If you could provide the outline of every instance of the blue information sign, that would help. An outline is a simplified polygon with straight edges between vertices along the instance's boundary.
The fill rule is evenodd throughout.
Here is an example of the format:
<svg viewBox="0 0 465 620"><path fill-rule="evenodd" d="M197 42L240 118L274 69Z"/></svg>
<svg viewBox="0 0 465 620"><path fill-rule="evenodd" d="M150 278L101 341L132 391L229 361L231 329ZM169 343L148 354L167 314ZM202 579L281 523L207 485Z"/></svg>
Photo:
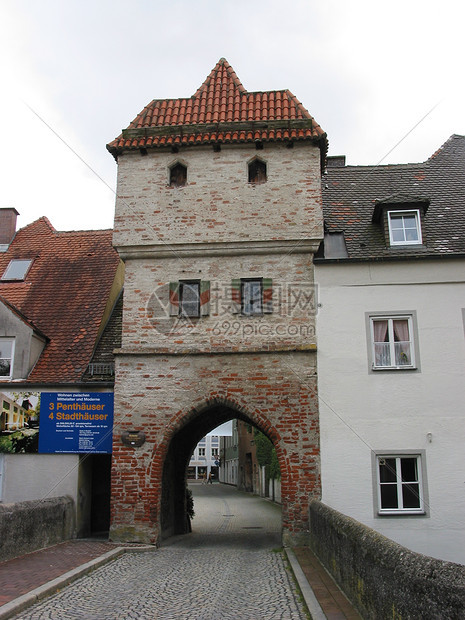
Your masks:
<svg viewBox="0 0 465 620"><path fill-rule="evenodd" d="M113 393L46 393L42 392L41 397L40 412L39 453L112 453L113 405Z"/></svg>

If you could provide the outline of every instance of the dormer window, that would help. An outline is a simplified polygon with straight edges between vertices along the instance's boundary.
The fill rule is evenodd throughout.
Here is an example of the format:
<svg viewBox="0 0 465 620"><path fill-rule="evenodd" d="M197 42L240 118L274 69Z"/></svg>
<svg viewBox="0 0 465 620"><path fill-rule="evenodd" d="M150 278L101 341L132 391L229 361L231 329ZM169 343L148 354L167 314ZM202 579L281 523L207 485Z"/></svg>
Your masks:
<svg viewBox="0 0 465 620"><path fill-rule="evenodd" d="M8 265L6 269L1 278L3 280L24 280L25 277L30 267L32 260L28 259L12 259Z"/></svg>
<svg viewBox="0 0 465 620"><path fill-rule="evenodd" d="M186 185L187 181L187 167L180 163L178 163L170 168L170 187L182 187Z"/></svg>
<svg viewBox="0 0 465 620"><path fill-rule="evenodd" d="M421 244L422 240L420 218L420 214L418 209L408 211L388 211L388 219L390 243L392 245L406 245Z"/></svg>
<svg viewBox="0 0 465 620"><path fill-rule="evenodd" d="M267 170L266 163L257 158L249 163L248 168L248 179L249 183L257 184L261 184L267 182Z"/></svg>

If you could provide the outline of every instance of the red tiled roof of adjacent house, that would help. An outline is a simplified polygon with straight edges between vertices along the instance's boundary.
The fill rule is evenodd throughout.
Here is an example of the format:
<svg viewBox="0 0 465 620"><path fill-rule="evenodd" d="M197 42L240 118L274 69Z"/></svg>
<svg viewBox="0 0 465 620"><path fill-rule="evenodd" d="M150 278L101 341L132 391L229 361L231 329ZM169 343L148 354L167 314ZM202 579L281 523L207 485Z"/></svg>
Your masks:
<svg viewBox="0 0 465 620"><path fill-rule="evenodd" d="M0 281L0 296L16 309L49 340L37 363L28 378L28 382L63 383L79 382L90 361L120 258L112 246L112 230L57 232L44 216L18 231L7 251L0 254L0 277L12 259L32 259L31 267L22 281Z"/></svg>
<svg viewBox="0 0 465 620"><path fill-rule="evenodd" d="M293 141L308 140L319 143L325 156L327 148L326 134L305 108L289 90L258 92L247 92L226 59L220 59L205 81L191 98L152 100L121 135L106 147L116 157L125 150L143 149L168 146L185 146L215 143L239 143L261 141Z"/></svg>

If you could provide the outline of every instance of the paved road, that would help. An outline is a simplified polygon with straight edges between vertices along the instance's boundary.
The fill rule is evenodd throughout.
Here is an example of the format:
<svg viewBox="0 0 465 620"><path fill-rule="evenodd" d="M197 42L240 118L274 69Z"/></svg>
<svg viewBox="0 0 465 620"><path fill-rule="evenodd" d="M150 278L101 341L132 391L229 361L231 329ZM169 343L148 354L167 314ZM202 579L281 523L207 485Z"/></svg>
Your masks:
<svg viewBox="0 0 465 620"><path fill-rule="evenodd" d="M233 488L218 484L208 485L193 485L195 515L192 534L169 539L157 552L127 553L76 582L51 598L28 609L16 617L31 620L118 620L122 619L153 620L275 620L307 619L295 592L294 583L281 554L275 550L281 546L281 512L279 507L267 501L238 492Z"/></svg>

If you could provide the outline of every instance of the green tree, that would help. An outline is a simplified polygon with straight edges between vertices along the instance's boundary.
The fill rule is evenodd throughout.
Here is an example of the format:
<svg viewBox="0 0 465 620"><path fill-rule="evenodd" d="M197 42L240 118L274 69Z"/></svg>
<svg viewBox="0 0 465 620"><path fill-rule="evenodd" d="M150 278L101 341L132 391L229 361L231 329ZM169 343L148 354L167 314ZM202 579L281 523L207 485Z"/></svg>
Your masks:
<svg viewBox="0 0 465 620"><path fill-rule="evenodd" d="M280 479L280 472L279 463L274 446L267 436L257 429L254 429L254 438L256 450L256 454L258 462L261 467L265 467L265 475L266 479Z"/></svg>

